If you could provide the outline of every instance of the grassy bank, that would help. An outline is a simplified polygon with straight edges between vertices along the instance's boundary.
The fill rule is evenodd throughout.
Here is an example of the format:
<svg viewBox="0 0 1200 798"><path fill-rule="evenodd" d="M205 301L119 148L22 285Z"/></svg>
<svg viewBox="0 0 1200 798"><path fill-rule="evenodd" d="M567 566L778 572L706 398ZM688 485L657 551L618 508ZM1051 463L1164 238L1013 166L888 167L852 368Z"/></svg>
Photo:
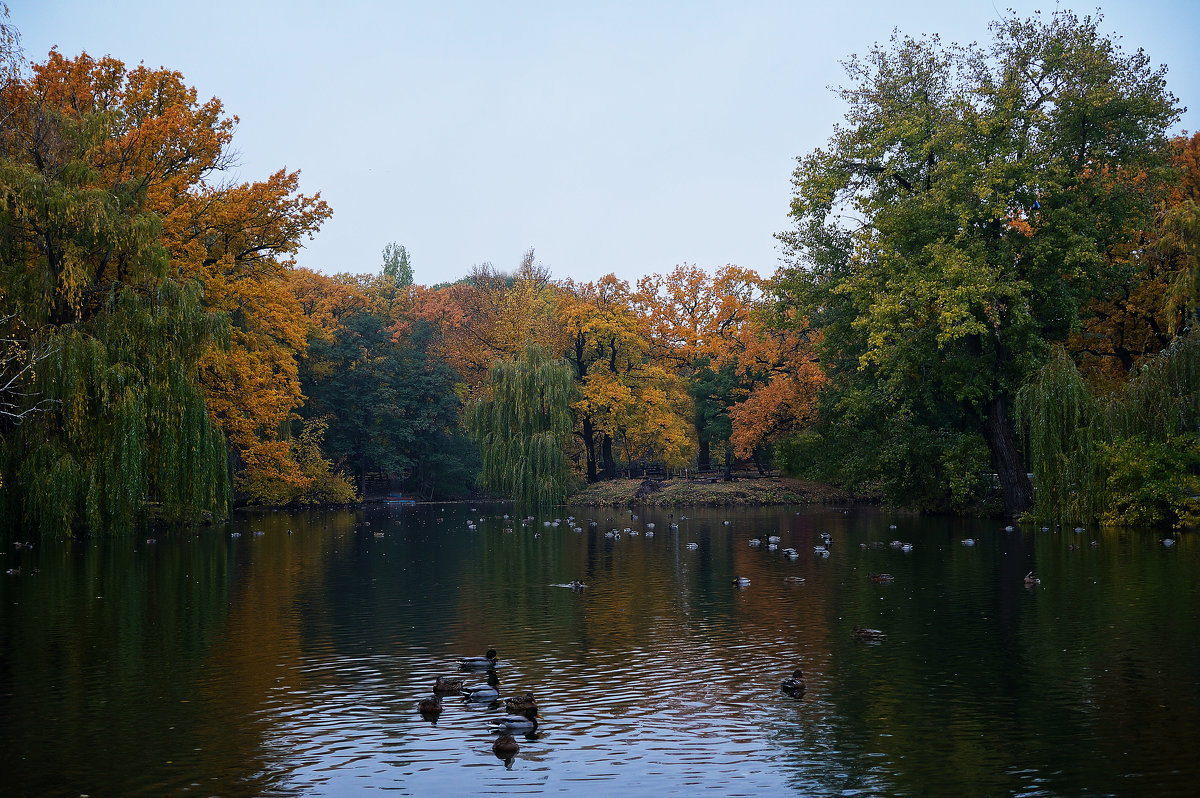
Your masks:
<svg viewBox="0 0 1200 798"><path fill-rule="evenodd" d="M727 482L720 480L690 480L678 478L659 481L636 479L609 480L589 485L569 498L569 503L593 506L657 506L698 505L719 506L848 503L870 501L868 497L856 496L825 484L783 477L763 477L759 478L742 478Z"/></svg>

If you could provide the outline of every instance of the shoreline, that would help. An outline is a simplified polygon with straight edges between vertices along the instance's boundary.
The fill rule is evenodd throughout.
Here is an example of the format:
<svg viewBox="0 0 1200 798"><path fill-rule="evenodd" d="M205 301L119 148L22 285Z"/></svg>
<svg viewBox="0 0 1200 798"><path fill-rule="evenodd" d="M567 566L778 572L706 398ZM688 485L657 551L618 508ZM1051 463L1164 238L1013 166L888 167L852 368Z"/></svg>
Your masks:
<svg viewBox="0 0 1200 798"><path fill-rule="evenodd" d="M827 484L779 476L736 477L727 483L720 478L688 479L675 478L659 480L637 478L608 480L588 485L568 498L566 504L601 507L614 506L663 506L694 505L713 506L819 504L842 503L854 504L877 503L878 498L849 492Z"/></svg>

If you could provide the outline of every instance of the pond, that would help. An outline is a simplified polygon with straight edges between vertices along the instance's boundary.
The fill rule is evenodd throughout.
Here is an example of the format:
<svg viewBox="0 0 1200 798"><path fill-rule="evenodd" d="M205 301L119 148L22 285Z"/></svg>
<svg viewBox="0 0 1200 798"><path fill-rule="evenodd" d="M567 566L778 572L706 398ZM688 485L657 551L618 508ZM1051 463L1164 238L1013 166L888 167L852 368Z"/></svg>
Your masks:
<svg viewBox="0 0 1200 798"><path fill-rule="evenodd" d="M674 795L1191 795L1200 777L1200 547L1186 535L1169 547L1152 531L1004 529L1002 523L895 516L875 508L788 508L644 510L566 508L579 524L504 520L502 507L424 505L302 514L265 513L240 516L230 526L110 539L5 546L0 583L0 792L17 795L196 795L335 796L379 790L421 796L475 794ZM501 696L533 691L539 702L539 728L507 762L493 754L489 721L504 710L448 695L436 720L417 713L438 675L458 676L457 656L481 655L491 646L500 651L495 676ZM779 689L795 668L806 675L802 698ZM883 638L864 641L854 627L878 628ZM778 551L749 541L778 535ZM827 558L813 551L831 537Z"/></svg>

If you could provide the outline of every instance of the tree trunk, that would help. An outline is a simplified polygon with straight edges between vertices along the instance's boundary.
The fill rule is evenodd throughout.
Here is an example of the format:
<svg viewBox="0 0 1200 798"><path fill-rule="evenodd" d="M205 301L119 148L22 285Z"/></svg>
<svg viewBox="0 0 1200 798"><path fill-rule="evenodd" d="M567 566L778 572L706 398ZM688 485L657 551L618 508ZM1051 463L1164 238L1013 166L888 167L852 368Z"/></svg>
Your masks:
<svg viewBox="0 0 1200 798"><path fill-rule="evenodd" d="M1002 395L996 395L987 409L987 416L983 419L982 430L989 447L1000 483L1006 516L1017 517L1032 506L1032 487L1016 446L1013 432L1008 421L1007 403Z"/></svg>
<svg viewBox="0 0 1200 798"><path fill-rule="evenodd" d="M732 467L734 458L733 453L732 443L726 442L725 449L725 468L723 477L724 481L732 481Z"/></svg>
<svg viewBox="0 0 1200 798"><path fill-rule="evenodd" d="M589 484L597 482L596 450L594 436L594 429L590 417L585 415L582 420L583 440L585 448L587 480Z"/></svg>
<svg viewBox="0 0 1200 798"><path fill-rule="evenodd" d="M697 466L699 471L706 471L711 469L711 463L710 444L708 440L700 437L699 441Z"/></svg>
<svg viewBox="0 0 1200 798"><path fill-rule="evenodd" d="M616 474L616 467L612 452L612 438L607 434L602 434L602 450L603 472L607 478L613 478Z"/></svg>

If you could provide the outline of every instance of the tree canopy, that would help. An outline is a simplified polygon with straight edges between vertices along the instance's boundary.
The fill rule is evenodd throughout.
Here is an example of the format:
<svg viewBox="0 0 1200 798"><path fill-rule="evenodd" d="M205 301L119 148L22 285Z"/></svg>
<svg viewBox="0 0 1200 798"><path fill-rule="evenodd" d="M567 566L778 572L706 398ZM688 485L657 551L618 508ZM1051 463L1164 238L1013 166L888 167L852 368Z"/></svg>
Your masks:
<svg viewBox="0 0 1200 798"><path fill-rule="evenodd" d="M1153 68L1144 52L1127 53L1098 30L1099 19L1059 11L1049 18L1005 18L992 25L993 39L986 47L945 46L936 38L899 36L846 64L850 84L841 91L850 111L827 145L802 158L793 178L792 230L781 235L792 261L781 283L781 298L824 332L822 361L839 391L885 392L879 411L912 418L927 426L979 430L987 442L1008 513L1022 513L1033 499L1009 417L1014 395L1046 358L1049 345L1078 329L1085 303L1128 272L1137 231L1150 223L1169 170L1167 132L1180 110L1165 86L1163 68Z"/></svg>

